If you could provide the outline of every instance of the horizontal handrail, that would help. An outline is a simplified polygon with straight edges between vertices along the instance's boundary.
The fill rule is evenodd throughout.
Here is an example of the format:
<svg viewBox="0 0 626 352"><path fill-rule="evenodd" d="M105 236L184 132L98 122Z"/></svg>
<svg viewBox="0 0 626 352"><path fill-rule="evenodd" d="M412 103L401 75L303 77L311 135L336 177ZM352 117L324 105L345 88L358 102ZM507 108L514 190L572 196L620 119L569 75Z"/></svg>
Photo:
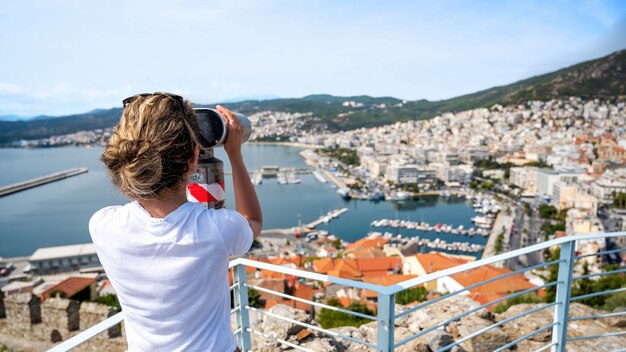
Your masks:
<svg viewBox="0 0 626 352"><path fill-rule="evenodd" d="M555 306L558 303L555 302L548 304L540 306L513 316L503 320L499 321L484 328L462 338L448 345L443 348L436 351L437 352L444 352L449 350L456 346L457 346L464 342L482 334L496 327L503 325L512 321L542 310L548 308Z"/></svg>
<svg viewBox="0 0 626 352"><path fill-rule="evenodd" d="M611 294L626 291L626 286L622 288L602 291L600 292L595 292L583 295L572 297L571 296L570 301L574 301L583 299L598 296L600 295Z"/></svg>
<svg viewBox="0 0 626 352"><path fill-rule="evenodd" d="M583 240L591 240L600 238L626 236L626 232L614 232L614 233L578 235L562 237L505 253L471 262L436 272L421 276L390 286L385 287L385 294L394 294L405 289L411 288L440 278L471 270L485 265L492 264L551 247L560 245L567 242L571 242Z"/></svg>
<svg viewBox="0 0 626 352"><path fill-rule="evenodd" d="M266 263L258 261L242 258L237 258L232 261L231 267L238 265L248 266L272 271L294 276L302 277L313 280L333 283L345 286L349 286L357 288L375 291L381 293L385 291L386 287L384 286L366 283L364 282L340 278L299 269L295 269L284 266Z"/></svg>
<svg viewBox="0 0 626 352"><path fill-rule="evenodd" d="M403 340L395 344L394 349L413 340L418 337L426 334L436 329L446 325L452 322L470 314L507 300L524 294L537 291L544 288L556 285L562 282L554 281L544 285L531 288L513 293L506 296L489 302L479 306L466 311L458 315L441 322L423 330L418 333Z"/></svg>
<svg viewBox="0 0 626 352"><path fill-rule="evenodd" d="M594 253L591 253L577 256L573 257L578 260L578 259L582 259L587 257L598 256L615 253L626 251L626 248L621 248L623 249L618 249L602 251Z"/></svg>
<svg viewBox="0 0 626 352"><path fill-rule="evenodd" d="M537 334L547 330L558 324L556 323L552 323L539 329L531 332L517 339L502 346L493 352L501 352L515 345L520 342L525 340Z"/></svg>
<svg viewBox="0 0 626 352"><path fill-rule="evenodd" d="M235 258L229 262L229 268L242 265L308 279L373 291L383 295L394 295L403 290L418 286L428 282L527 254L567 243L622 236L626 236L626 232L609 233L569 236L555 239L491 257L479 260L411 279L391 286L384 286L331 276L314 272L242 258ZM68 351L100 333L120 323L124 318L124 313L120 312L53 347L49 350L55 352ZM517 296L559 284L564 284L561 280L513 293L471 309L445 321L434 325L393 345L396 348L416 338L477 311ZM472 285L392 315L393 319L402 317L412 312L476 287L537 268L561 263L564 260L554 260L513 271ZM370 347L377 347L375 343L364 341L332 331L284 317L265 310L246 306L245 309L286 321L339 338L349 340ZM245 286L288 299L377 321L378 317L347 310L289 295L258 286L245 284ZM561 303L554 302L496 323L482 329L440 350L443 352L489 330L518 318ZM626 287L596 292L575 297L571 297L570 302L592 297L626 291ZM625 268L605 272L581 275L571 278L571 284L576 280L626 272ZM626 315L625 311L574 318L569 318L566 322ZM561 342L625 335L626 332L612 332L610 333L570 338ZM555 322L550 325L537 330L498 349L500 351L534 335L562 323ZM621 252L626 249L618 249L572 257L578 259L606 254ZM308 349L280 339L274 340L300 350L308 351ZM238 333L247 332L259 333L248 326L238 328ZM556 341L537 350L542 351L554 346ZM242 307L236 307L231 313L242 313ZM237 288L236 283L228 288L231 289Z"/></svg>
<svg viewBox="0 0 626 352"><path fill-rule="evenodd" d="M274 295L292 300L293 300L335 311L338 311L347 314L367 319L373 320L377 320L377 317L348 310L337 307L332 306L325 304L304 299L291 295L289 295L255 285L246 284L245 286L256 290Z"/></svg>
<svg viewBox="0 0 626 352"><path fill-rule="evenodd" d="M624 312L615 312L590 316L576 317L571 317L567 320L570 321L576 321L583 320L598 319L610 317L621 316L626 315L626 311L622 311Z"/></svg>
<svg viewBox="0 0 626 352"><path fill-rule="evenodd" d="M620 331L618 332L614 332L602 334L592 335L581 336L577 337L567 338L567 341L575 341L579 340L592 339L605 337L618 336L626 335L626 331Z"/></svg>
<svg viewBox="0 0 626 352"><path fill-rule="evenodd" d="M626 232L615 232L611 233L599 233L580 235L562 237L508 252L487 258L478 260L436 272L410 279L394 285L388 286L375 285L353 280L340 278L299 269L295 269L273 264L256 261L240 257L232 260L229 264L229 269L237 265L242 265L274 271L288 275L297 276L314 280L334 283L336 284L369 290L388 295L394 294L400 291L420 285L433 280L478 268L482 266L492 264L551 247L560 245L564 243L585 240L590 240L602 238L626 236Z"/></svg>
<svg viewBox="0 0 626 352"><path fill-rule="evenodd" d="M588 278L598 276L609 275L626 272L626 269L616 269L618 270L614 270L605 272L594 273L583 275L578 276L574 276L571 281L576 281L576 280Z"/></svg>
<svg viewBox="0 0 626 352"><path fill-rule="evenodd" d="M515 271L495 277L491 279L467 286L459 290L446 294L434 299L423 302L411 308L395 314L395 319L400 318L415 311L426 307L433 304L451 297L461 293L494 281L500 280L513 275L518 274L541 267L545 267L551 265L562 262L562 260L554 260L549 262L537 264L530 267L519 269Z"/></svg>
<svg viewBox="0 0 626 352"><path fill-rule="evenodd" d="M65 341L64 341L48 350L48 352L63 352L68 351L77 346L85 342L100 333L120 323L124 318L124 312L119 312L112 316L87 329Z"/></svg>

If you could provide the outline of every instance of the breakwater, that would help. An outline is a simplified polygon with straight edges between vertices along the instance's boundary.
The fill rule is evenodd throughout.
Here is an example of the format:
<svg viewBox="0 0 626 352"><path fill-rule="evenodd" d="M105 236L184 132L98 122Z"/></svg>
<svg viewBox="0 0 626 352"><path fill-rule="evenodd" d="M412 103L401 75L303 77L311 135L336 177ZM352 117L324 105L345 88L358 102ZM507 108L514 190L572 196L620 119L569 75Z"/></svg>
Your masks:
<svg viewBox="0 0 626 352"><path fill-rule="evenodd" d="M74 168L59 172L21 182L15 183L0 187L0 197L42 185L88 172L88 168Z"/></svg>

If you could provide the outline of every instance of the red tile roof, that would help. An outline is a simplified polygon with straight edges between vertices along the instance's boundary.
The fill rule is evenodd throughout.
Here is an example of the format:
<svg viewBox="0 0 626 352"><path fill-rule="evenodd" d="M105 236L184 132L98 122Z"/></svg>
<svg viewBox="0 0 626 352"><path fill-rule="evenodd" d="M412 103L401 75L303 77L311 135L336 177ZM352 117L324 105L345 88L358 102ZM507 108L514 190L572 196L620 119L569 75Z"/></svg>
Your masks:
<svg viewBox="0 0 626 352"><path fill-rule="evenodd" d="M41 300L44 300L50 297L52 293L58 292L62 292L65 298L70 298L84 289L88 287L96 282L96 278L76 277L70 277L53 286L40 293Z"/></svg>
<svg viewBox="0 0 626 352"><path fill-rule="evenodd" d="M375 247L382 248L384 244L385 244L389 241L383 238L363 238L347 246L345 253L347 254L354 251L358 249L365 249Z"/></svg>
<svg viewBox="0 0 626 352"><path fill-rule="evenodd" d="M445 254L437 252L431 252L429 253L420 253L416 255L416 258L427 274L443 270L460 265L467 263L469 260Z"/></svg>
<svg viewBox="0 0 626 352"><path fill-rule="evenodd" d="M391 286L411 279L417 277L416 275L406 275L394 274L385 275L374 277L364 277L362 282L383 286ZM375 298L379 295L377 292L369 290L363 290L363 295L368 298Z"/></svg>
<svg viewBox="0 0 626 352"><path fill-rule="evenodd" d="M470 290L470 297L482 304L485 304L499 298L504 297L512 293L528 289L535 287L521 274L516 274L508 277L491 282L477 287ZM499 268L489 265L450 276L464 287L466 287L498 277L512 272L512 270L505 268Z"/></svg>

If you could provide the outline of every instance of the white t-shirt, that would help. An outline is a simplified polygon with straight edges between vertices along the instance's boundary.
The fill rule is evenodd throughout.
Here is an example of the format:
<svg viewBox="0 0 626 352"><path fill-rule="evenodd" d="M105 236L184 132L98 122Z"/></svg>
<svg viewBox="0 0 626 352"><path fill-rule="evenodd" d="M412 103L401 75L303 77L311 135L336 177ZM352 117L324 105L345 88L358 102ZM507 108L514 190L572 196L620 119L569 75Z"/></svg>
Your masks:
<svg viewBox="0 0 626 352"><path fill-rule="evenodd" d="M229 256L243 254L250 249L253 239L252 231L246 219L236 211L207 209L197 203L185 203L162 219L153 218L137 201L121 206L113 206L104 208L94 214L89 222L89 230L100 261L116 293L125 314L125 330L129 351L235 351L236 341L230 329L230 296L227 277Z"/></svg>

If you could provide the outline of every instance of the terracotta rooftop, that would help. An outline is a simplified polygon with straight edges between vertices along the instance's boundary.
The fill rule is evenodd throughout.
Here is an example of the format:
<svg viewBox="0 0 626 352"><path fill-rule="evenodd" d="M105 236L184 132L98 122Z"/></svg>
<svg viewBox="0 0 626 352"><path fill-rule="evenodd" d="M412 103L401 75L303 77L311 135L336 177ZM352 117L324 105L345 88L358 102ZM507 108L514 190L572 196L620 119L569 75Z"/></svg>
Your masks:
<svg viewBox="0 0 626 352"><path fill-rule="evenodd" d="M387 275L374 277L364 277L362 282L383 286L391 286L411 279L417 277L417 275L410 275L392 274ZM377 292L369 290L364 290L363 295L368 298L375 298L379 295Z"/></svg>
<svg viewBox="0 0 626 352"><path fill-rule="evenodd" d="M470 290L470 297L482 304L485 304L499 298L504 297L512 293L528 289L535 287L521 274L516 274L508 277L491 282L477 287ZM509 268L499 268L489 265L472 270L450 276L464 287L467 287L512 272Z"/></svg>
<svg viewBox="0 0 626 352"><path fill-rule="evenodd" d="M382 248L384 244L385 244L389 241L383 238L363 238L347 246L345 252L346 254L354 251L358 249L365 249L375 247Z"/></svg>
<svg viewBox="0 0 626 352"><path fill-rule="evenodd" d="M70 277L47 289L40 294L42 300L49 298L53 293L58 292L62 292L65 298L70 298L79 292L88 287L96 282L96 278L76 277Z"/></svg>
<svg viewBox="0 0 626 352"><path fill-rule="evenodd" d="M469 260L437 252L431 252L429 253L420 253L416 255L417 260L428 274L446 269L467 263Z"/></svg>

